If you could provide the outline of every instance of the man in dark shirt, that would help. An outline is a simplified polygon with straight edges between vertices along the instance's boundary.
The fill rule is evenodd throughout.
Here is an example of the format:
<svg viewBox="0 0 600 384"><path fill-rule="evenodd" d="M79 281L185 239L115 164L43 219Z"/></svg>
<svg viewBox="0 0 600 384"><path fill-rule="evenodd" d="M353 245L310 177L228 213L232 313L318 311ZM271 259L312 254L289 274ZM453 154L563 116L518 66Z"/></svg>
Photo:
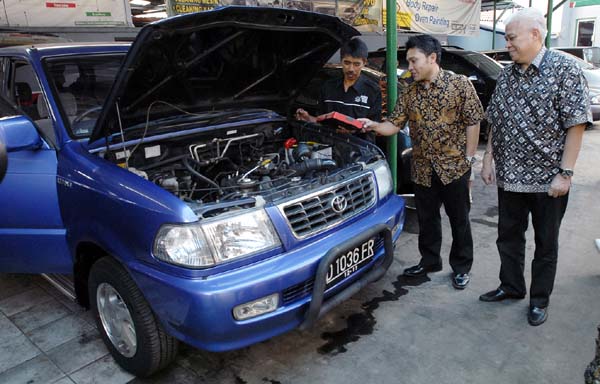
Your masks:
<svg viewBox="0 0 600 384"><path fill-rule="evenodd" d="M412 36L406 44L409 69L414 80L401 95L388 121L380 123L366 119L360 119L364 124L364 128L386 136L396 133L408 121L413 148L412 177L414 184L417 213L420 230L418 239L421 262L403 271L406 276L418 276L442 270L441 248L442 236L440 210L442 203L450 220L453 240L449 257L449 261L453 270L452 283L456 289L464 289L470 281L469 273L473 262L473 243L469 219L470 208L468 182L478 142L479 123L484 117L482 107L474 87L465 76L442 70L439 66L442 52L440 42L429 35Z"/></svg>
<svg viewBox="0 0 600 384"><path fill-rule="evenodd" d="M356 37L341 48L340 54L343 71L343 77L329 80L323 84L319 97L318 114L325 114L331 112L338 112L353 118L367 118L377 121L381 120L382 97L379 85L360 73L367 63L368 49L365 43ZM296 112L296 119L301 120L315 122L317 118L300 108ZM358 136L374 142L374 135L358 131L350 132L341 130L345 133L354 133Z"/></svg>
<svg viewBox="0 0 600 384"><path fill-rule="evenodd" d="M480 300L488 302L524 298L526 293L524 270L527 228L530 213L535 234L535 245L530 292L529 323L535 326L546 322L550 294L553 288L557 265L559 228L566 209L573 171L580 148L584 129L591 121L587 83L577 63L561 53L547 49L542 45L546 34L545 19L540 11L530 8L514 13L505 25L507 47L514 63L505 67L499 77L487 110L491 131L483 162L481 177L487 185L497 181L499 214L497 246L501 262L499 287L480 296Z"/></svg>

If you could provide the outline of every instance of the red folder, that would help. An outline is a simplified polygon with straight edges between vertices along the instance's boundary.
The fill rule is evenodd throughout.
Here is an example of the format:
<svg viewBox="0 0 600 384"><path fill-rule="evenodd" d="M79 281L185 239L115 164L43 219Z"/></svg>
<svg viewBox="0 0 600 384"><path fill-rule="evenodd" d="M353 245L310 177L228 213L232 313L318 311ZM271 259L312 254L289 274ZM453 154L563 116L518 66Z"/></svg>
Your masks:
<svg viewBox="0 0 600 384"><path fill-rule="evenodd" d="M324 114L317 117L317 122L324 124L329 124L337 128L337 127L341 126L347 129L359 130L363 128L363 123L353 118L338 112L329 112L331 113Z"/></svg>

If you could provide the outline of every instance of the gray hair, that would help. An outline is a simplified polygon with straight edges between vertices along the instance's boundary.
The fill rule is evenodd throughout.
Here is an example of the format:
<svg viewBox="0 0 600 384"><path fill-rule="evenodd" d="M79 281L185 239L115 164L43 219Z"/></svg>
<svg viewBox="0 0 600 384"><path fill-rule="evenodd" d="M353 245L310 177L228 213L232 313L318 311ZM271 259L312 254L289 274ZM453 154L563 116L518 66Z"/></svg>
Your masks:
<svg viewBox="0 0 600 384"><path fill-rule="evenodd" d="M504 23L506 27L509 23L523 23L533 29L536 29L540 32L543 42L546 37L547 32L546 23L544 16L540 10L533 8L525 8L515 13L514 13L507 18Z"/></svg>

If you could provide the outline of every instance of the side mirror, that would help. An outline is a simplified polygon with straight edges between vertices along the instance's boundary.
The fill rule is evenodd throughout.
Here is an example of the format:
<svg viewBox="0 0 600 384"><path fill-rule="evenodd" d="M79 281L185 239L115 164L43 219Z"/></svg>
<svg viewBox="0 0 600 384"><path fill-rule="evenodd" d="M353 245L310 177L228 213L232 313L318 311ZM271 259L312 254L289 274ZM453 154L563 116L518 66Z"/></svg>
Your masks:
<svg viewBox="0 0 600 384"><path fill-rule="evenodd" d="M0 137L4 137L4 143L6 146L6 151L7 153L23 150L32 150L40 148L42 144L42 141L38 132L33 122L25 116L10 116L12 117L0 118Z"/></svg>

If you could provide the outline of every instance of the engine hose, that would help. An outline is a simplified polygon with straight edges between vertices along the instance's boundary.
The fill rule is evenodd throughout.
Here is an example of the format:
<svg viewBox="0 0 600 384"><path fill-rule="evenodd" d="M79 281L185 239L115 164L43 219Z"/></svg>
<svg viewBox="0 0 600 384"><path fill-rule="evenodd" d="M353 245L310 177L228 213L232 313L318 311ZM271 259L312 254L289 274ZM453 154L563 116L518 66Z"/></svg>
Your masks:
<svg viewBox="0 0 600 384"><path fill-rule="evenodd" d="M315 159L307 159L300 163L297 163L290 166L291 169L295 170L297 174L301 175L306 173L310 171L325 170L331 170L336 168L337 164L335 160L329 159L322 159L319 158Z"/></svg>
<svg viewBox="0 0 600 384"><path fill-rule="evenodd" d="M165 159L165 160L160 161L144 166L136 167L139 169L144 171L152 169L157 167L184 159L190 156L187 154L183 154L185 155L180 155Z"/></svg>
<svg viewBox="0 0 600 384"><path fill-rule="evenodd" d="M223 195L223 192L219 185L215 182L207 177L196 171L190 163L190 160L194 162L196 161L188 157L183 158L183 162L185 166L193 175L211 185L215 187L219 191L219 195Z"/></svg>

